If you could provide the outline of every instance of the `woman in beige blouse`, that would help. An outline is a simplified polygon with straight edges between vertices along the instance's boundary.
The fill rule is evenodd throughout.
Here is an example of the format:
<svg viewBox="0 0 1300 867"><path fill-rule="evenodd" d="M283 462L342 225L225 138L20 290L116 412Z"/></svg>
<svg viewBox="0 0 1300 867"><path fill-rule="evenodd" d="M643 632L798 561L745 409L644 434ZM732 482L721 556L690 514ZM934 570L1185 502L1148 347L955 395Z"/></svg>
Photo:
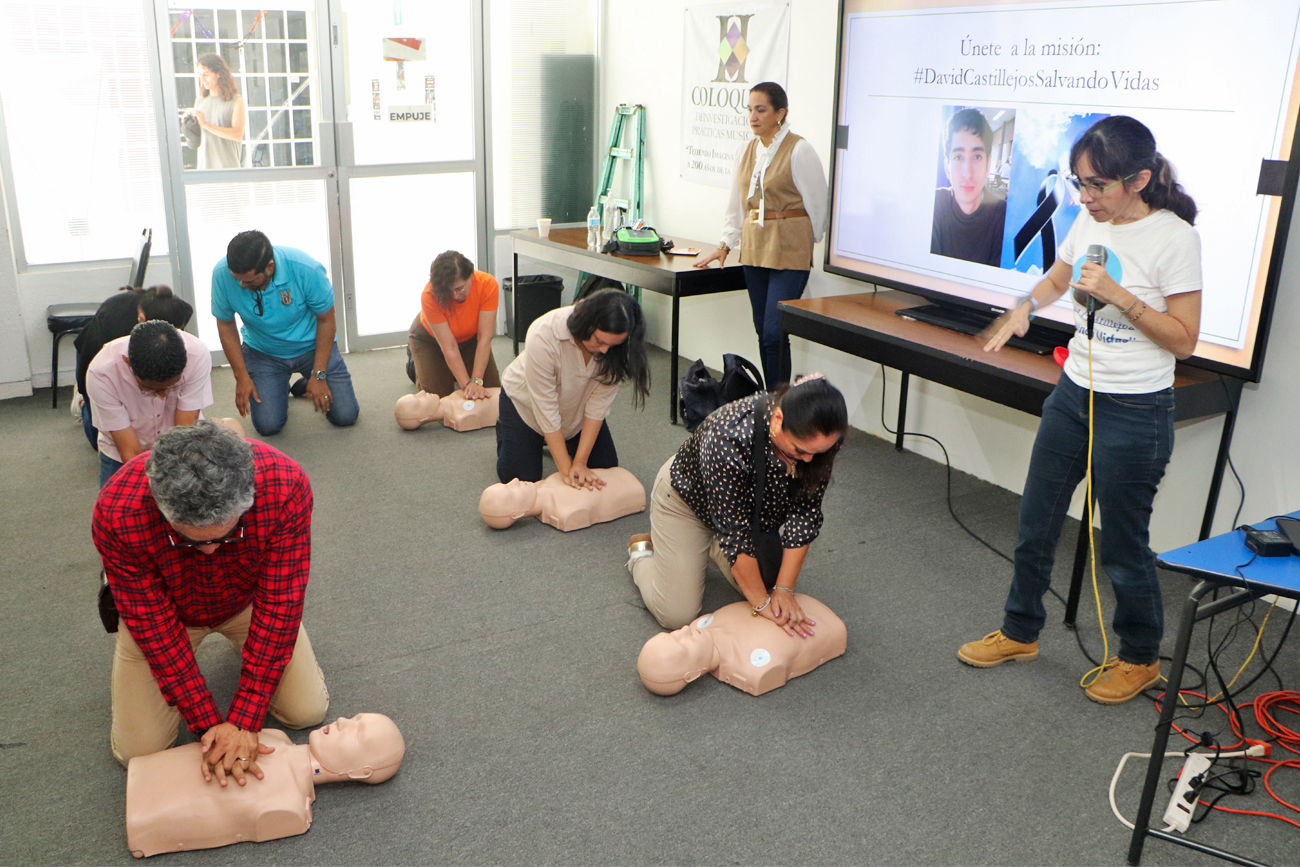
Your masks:
<svg viewBox="0 0 1300 867"><path fill-rule="evenodd" d="M604 485L590 470L618 466L617 453L605 419L624 379L633 382L635 404L641 408L649 391L649 373L644 341L645 320L637 301L617 288L598 291L574 305L546 313L530 325L524 349L503 373L497 426L497 472L501 482L542 480L542 446L547 446L563 479L571 486L597 488Z"/></svg>

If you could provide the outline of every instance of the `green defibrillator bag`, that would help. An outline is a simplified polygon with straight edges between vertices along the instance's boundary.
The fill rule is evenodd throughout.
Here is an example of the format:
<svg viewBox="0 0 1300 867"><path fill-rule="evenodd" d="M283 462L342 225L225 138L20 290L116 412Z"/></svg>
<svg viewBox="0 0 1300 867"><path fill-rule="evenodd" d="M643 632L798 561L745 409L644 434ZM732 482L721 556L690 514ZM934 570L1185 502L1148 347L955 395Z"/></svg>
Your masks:
<svg viewBox="0 0 1300 867"><path fill-rule="evenodd" d="M664 248L664 241L652 227L637 229L627 225L618 229L612 239L605 246L602 252L611 252L623 255L642 256L657 256Z"/></svg>

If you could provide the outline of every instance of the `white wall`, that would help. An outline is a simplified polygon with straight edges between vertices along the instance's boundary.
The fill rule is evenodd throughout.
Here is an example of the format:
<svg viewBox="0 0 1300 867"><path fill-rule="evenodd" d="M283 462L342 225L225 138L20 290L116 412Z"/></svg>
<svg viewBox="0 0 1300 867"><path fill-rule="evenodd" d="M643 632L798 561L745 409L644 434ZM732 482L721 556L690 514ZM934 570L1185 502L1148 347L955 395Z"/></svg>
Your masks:
<svg viewBox="0 0 1300 867"><path fill-rule="evenodd" d="M28 362L26 335L24 329L24 318L20 310L18 287L7 214L7 210L4 206L4 191L0 189L0 256L0 399L31 395L31 368Z"/></svg>
<svg viewBox="0 0 1300 867"><path fill-rule="evenodd" d="M642 5L620 0L605 0L603 7L602 129L609 129L613 107L623 101L647 106L646 197L649 222L670 238L692 238L714 245L720 234L726 191L683 181L678 166L679 128L685 2L661 2L648 17ZM1300 248L1295 231L1290 238L1264 383L1246 388L1232 453L1249 493L1241 519L1254 520L1300 508L1300 462L1289 456L1284 437L1300 425L1300 391L1294 371L1300 368L1300 346L1292 336L1300 332ZM1038 419L971 396L912 378L907 427L942 439L957 468L1019 493L1022 488ZM793 0L788 88L792 129L809 140L829 167L833 107L838 4L835 0ZM1159 551L1195 540L1221 429L1220 418L1178 426L1176 451L1157 501L1151 543ZM792 348L794 371L821 370L846 393L852 426L885 437L880 421L881 388L888 386L887 419L893 424L899 373L890 370L883 378L879 366L797 339ZM682 301L681 354L719 367L723 351L758 358L747 299L738 293ZM815 265L806 298L870 291L866 284L824 273ZM669 303L660 296L647 296L645 304L653 340L660 346L669 346ZM1239 496L1229 474L1214 525L1215 533L1229 529ZM928 441L909 437L908 447L940 461L942 453ZM813 259L822 261L822 244Z"/></svg>

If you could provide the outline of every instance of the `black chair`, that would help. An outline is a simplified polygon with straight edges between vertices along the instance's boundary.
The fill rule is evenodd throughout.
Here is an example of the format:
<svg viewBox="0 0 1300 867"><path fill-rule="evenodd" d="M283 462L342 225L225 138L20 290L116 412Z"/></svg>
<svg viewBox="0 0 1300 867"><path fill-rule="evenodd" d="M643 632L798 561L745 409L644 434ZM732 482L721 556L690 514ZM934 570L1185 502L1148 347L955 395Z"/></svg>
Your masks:
<svg viewBox="0 0 1300 867"><path fill-rule="evenodd" d="M53 335L51 376L52 408L58 408L58 378L59 346L63 337L80 333L93 318L101 304L92 302L51 304L47 309L47 326ZM142 287L150 256L152 233L151 228L143 230L131 263L128 285L138 288Z"/></svg>
<svg viewBox="0 0 1300 867"><path fill-rule="evenodd" d="M51 304L47 309L47 326L53 335L51 376L52 408L58 408L58 390L59 350L61 339L67 335L80 333L93 318L100 305L94 302Z"/></svg>

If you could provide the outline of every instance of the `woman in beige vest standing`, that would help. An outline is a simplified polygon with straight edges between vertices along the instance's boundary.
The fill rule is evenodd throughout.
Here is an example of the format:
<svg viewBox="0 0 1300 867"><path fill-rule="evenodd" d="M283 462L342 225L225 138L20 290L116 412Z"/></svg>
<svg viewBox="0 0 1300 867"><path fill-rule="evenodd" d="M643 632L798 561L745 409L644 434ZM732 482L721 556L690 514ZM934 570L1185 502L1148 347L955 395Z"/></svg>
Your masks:
<svg viewBox="0 0 1300 867"><path fill-rule="evenodd" d="M739 246L761 353L761 363L768 390L790 378L789 359L781 338L778 302L800 298L806 286L812 264L813 245L823 237L827 214L827 186L822 164L813 147L806 140L791 132L787 120L788 100L783 87L773 82L762 82L751 88L748 104L750 127L756 138L737 151L734 172L736 179L728 205L722 239L718 248L695 265L703 268L715 260L724 265L729 251Z"/></svg>
<svg viewBox="0 0 1300 867"><path fill-rule="evenodd" d="M243 146L242 142L246 121L245 101L226 61L219 55L209 53L199 57L196 66L200 84L199 98L190 113L198 122L202 131L198 154L197 169L241 168L242 164Z"/></svg>

